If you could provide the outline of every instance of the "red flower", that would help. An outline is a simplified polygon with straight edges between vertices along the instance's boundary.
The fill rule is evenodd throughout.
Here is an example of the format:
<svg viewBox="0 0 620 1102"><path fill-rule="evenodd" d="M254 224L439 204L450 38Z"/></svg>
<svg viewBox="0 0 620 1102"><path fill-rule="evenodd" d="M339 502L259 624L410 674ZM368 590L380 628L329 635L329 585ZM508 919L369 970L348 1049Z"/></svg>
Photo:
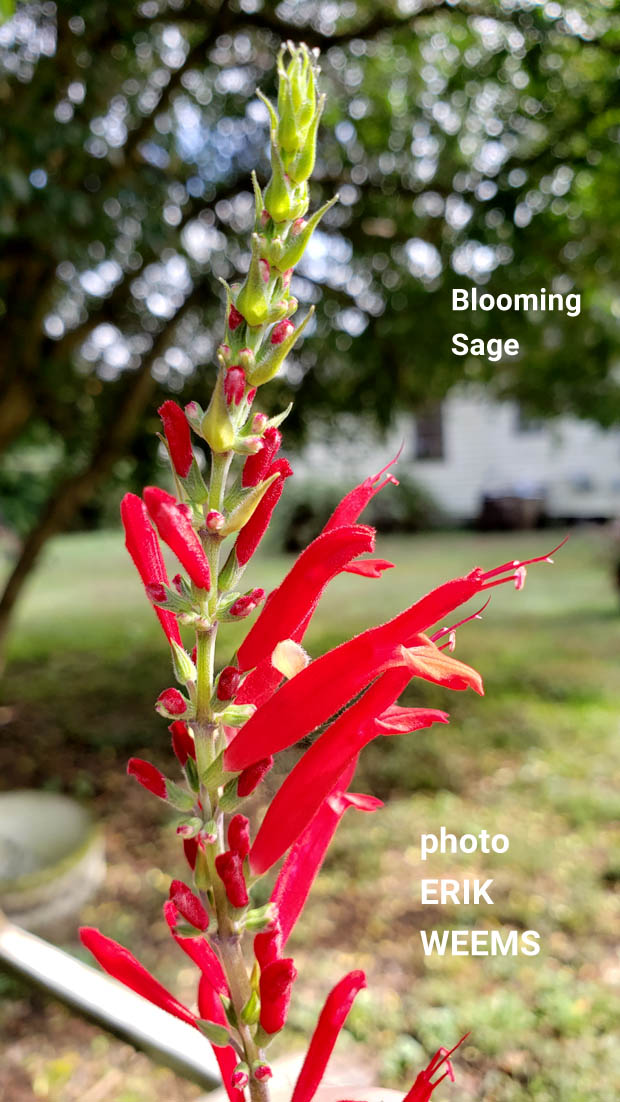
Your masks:
<svg viewBox="0 0 620 1102"><path fill-rule="evenodd" d="M174 904L176 908L189 924L202 931L207 930L209 923L209 917L201 901L184 882L175 879L171 883L169 891L169 898Z"/></svg>
<svg viewBox="0 0 620 1102"><path fill-rule="evenodd" d="M189 757L196 759L196 750L194 740L186 724L180 720L176 720L168 727L172 737L172 742L173 750L181 766L184 767Z"/></svg>
<svg viewBox="0 0 620 1102"><path fill-rule="evenodd" d="M192 465L193 457L190 429L185 414L173 400L168 400L157 410L163 422L164 431L175 471L182 478L186 478Z"/></svg>
<svg viewBox="0 0 620 1102"><path fill-rule="evenodd" d="M349 492L341 501L336 508L324 527L322 532L326 532L343 525L355 523L361 513L375 495L388 484L398 485L398 480L389 473L382 482L379 481L385 473L399 459L400 451L396 457L374 476L369 477Z"/></svg>
<svg viewBox="0 0 620 1102"><path fill-rule="evenodd" d="M203 937L183 936L176 933L178 917L177 910L174 901L170 899L163 904L164 916L176 943L190 958L208 980L216 992L224 994L228 993L228 985L220 962L207 940Z"/></svg>
<svg viewBox="0 0 620 1102"><path fill-rule="evenodd" d="M282 938L279 923L276 921L271 928L256 934L253 945L255 957L262 969L274 961L280 958L282 949Z"/></svg>
<svg viewBox="0 0 620 1102"><path fill-rule="evenodd" d="M239 854L231 851L226 851L216 857L215 862L217 872L225 887L228 900L233 907L240 908L247 906L249 901L243 870L243 861Z"/></svg>
<svg viewBox="0 0 620 1102"><path fill-rule="evenodd" d="M291 1098L291 1102L311 1102L318 1088L339 1034L356 996L360 990L366 987L366 977L362 971L353 971L344 977L330 992L321 1013Z"/></svg>
<svg viewBox="0 0 620 1102"><path fill-rule="evenodd" d="M152 976L129 951L116 942L102 934L97 928L83 927L79 931L80 938L85 947L90 951L105 971L126 986L145 998L150 1002L190 1025L196 1026L196 1017Z"/></svg>
<svg viewBox="0 0 620 1102"><path fill-rule="evenodd" d="M261 972L259 989L261 1002L260 1023L266 1033L273 1034L281 1030L285 1023L290 1001L293 984L297 976L297 971L291 957L270 962Z"/></svg>
<svg viewBox="0 0 620 1102"><path fill-rule="evenodd" d="M257 452L248 456L245 462L242 473L242 486L247 487L254 486L263 480L281 445L282 437L278 429L272 426L265 430L262 437L263 447Z"/></svg>
<svg viewBox="0 0 620 1102"><path fill-rule="evenodd" d="M411 676L410 671L397 669L382 675L367 691L365 695L340 716L305 753L287 777L271 802L255 839L250 856L251 870L257 874L267 871L289 847L306 827L337 783L348 764L357 757L365 745L380 734L387 734L386 726L379 727L377 721L405 688ZM446 713L428 709L407 709L407 731L417 730L437 722L448 722Z"/></svg>
<svg viewBox="0 0 620 1102"><path fill-rule="evenodd" d="M200 979L198 991L198 1006L201 1019L225 1026L227 1025L226 1017L219 996L204 974ZM230 1102L245 1102L245 1096L243 1092L235 1088L232 1084L232 1078L239 1059L232 1045L224 1046L212 1045Z"/></svg>
<svg viewBox="0 0 620 1102"><path fill-rule="evenodd" d="M231 305L228 316L228 327L233 333L244 320L244 318L234 305Z"/></svg>
<svg viewBox="0 0 620 1102"><path fill-rule="evenodd" d="M366 526L354 525L339 528L319 536L302 552L278 588L271 594L268 602L238 650L238 664L242 671L256 666L263 659L269 656L278 642L291 637L302 621L312 615L327 584L354 558L363 553L374 550L374 530Z"/></svg>
<svg viewBox="0 0 620 1102"><path fill-rule="evenodd" d="M240 530L235 546L235 551L239 565L245 565L255 552L265 533L276 505L282 493L285 479L291 476L293 472L287 460L283 458L273 462L265 473L265 478L279 472L280 477L267 489L250 518Z"/></svg>
<svg viewBox="0 0 620 1102"><path fill-rule="evenodd" d="M168 584L168 578L157 536L149 520L148 513L143 501L135 495L127 493L121 503L121 515L126 537L125 544L137 569L145 588L152 585ZM167 610L156 608L155 612L170 643L174 640L181 646L181 639L176 618L173 613Z"/></svg>
<svg viewBox="0 0 620 1102"><path fill-rule="evenodd" d="M243 859L248 855L250 848L250 827L248 818L242 814L235 814L230 822L228 829L228 842L230 850L237 854Z"/></svg>
<svg viewBox="0 0 620 1102"><path fill-rule="evenodd" d="M470 1035L466 1033L452 1049L448 1051L444 1048L440 1048L435 1054L427 1067L417 1077L413 1086L402 1102L428 1102L437 1086L447 1077L454 1083L454 1074L450 1058L453 1053L465 1040ZM437 1073L444 1063L447 1068L440 1077L431 1083L432 1077Z"/></svg>
<svg viewBox="0 0 620 1102"><path fill-rule="evenodd" d="M280 871L271 895L271 901L276 905L282 936L283 949L302 910L338 825L346 810L351 807L370 812L381 806L381 801L346 791L355 771L355 760L344 773L334 791L323 804L306 829L291 849Z"/></svg>
<svg viewBox="0 0 620 1102"><path fill-rule="evenodd" d="M129 760L127 766L127 774L134 777L141 785L153 794L164 800L167 798L166 779L159 769L149 762L139 758L134 757Z"/></svg>
<svg viewBox="0 0 620 1102"><path fill-rule="evenodd" d="M190 510L185 506L179 505L174 497L157 487L147 487L144 491L144 498L148 511L156 526L161 537L168 545L188 572L191 579L197 586L209 590L211 583L209 565L203 548L192 526Z"/></svg>

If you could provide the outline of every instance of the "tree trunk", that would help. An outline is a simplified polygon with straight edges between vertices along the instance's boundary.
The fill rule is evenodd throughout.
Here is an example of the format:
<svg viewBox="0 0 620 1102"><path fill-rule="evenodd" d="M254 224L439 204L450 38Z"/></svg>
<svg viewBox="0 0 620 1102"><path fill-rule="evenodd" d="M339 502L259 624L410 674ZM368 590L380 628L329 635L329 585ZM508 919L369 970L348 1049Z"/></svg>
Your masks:
<svg viewBox="0 0 620 1102"><path fill-rule="evenodd" d="M131 375L121 400L112 413L110 423L104 425L87 465L81 471L62 480L50 496L37 522L26 538L0 598L0 668L13 611L24 586L38 560L41 551L49 538L66 529L80 507L87 502L117 460L127 453L140 418L156 386L151 373L153 363L165 350L180 319L191 308L198 304L204 292L204 284L196 285L177 312L159 331L148 354L144 357L138 370Z"/></svg>

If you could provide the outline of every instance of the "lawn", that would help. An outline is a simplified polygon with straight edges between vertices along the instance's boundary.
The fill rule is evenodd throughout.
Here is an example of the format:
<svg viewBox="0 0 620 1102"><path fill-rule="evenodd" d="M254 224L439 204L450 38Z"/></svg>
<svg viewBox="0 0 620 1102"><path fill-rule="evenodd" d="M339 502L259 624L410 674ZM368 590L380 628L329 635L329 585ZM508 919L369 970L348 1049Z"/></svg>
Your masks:
<svg viewBox="0 0 620 1102"><path fill-rule="evenodd" d="M404 1085L433 1049L471 1031L459 1061L458 1086L439 1090L437 1102L610 1102L620 1096L620 957L616 938L620 913L620 679L620 618L604 530L576 531L551 565L532 566L524 592L497 589L482 621L466 625L458 633L456 657L477 667L485 678L486 698L423 686L409 697L450 711L451 726L372 744L363 758L355 786L382 796L387 806L372 818L351 813L345 819L292 947L301 972L290 1016L297 1046L331 983L348 968L365 967L370 984L353 1011L343 1043L355 1061L365 1054L383 1085ZM123 778L123 763L129 752L146 755L169 768L166 725L153 714L152 700L169 680L168 663L156 623L125 555L119 532L62 537L52 543L17 615L1 699L5 724L0 765L7 786L44 785L72 792L91 802L106 828L110 866L107 885L82 917L127 943L182 996L191 999L191 974L168 941L159 913L170 875L183 874L165 808ZM11 1102L38 1096L58 1102L81 1100L111 1071L117 1075L95 1095L102 1102L142 1102L194 1099L198 1090L164 1072L150 1072L146 1059L69 1017L63 1010L7 980L0 1027L10 1039L3 1077L14 1075ZM379 553L398 565L379 582L344 576L332 584L306 638L312 656L370 623L383 620L448 576L546 551L557 541L553 532L508 535L440 534L380 540ZM423 956L419 929L536 930L540 935L540 956ZM420 834L439 832L441 825L456 835L486 831L508 835L511 848L504 854L443 855L420 862ZM421 877L493 878L493 904L421 906ZM251 579L271 588L288 566L285 556L272 555L256 562Z"/></svg>

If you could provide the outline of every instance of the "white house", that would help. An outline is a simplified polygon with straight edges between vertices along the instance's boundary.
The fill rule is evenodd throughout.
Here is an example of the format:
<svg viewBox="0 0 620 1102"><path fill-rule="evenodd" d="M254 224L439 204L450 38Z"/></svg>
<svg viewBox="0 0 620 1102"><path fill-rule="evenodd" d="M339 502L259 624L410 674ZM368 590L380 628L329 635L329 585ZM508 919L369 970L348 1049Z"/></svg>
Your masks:
<svg viewBox="0 0 620 1102"><path fill-rule="evenodd" d="M409 475L426 488L445 512L456 520L469 521L479 517L485 499L492 504L502 498L505 504L531 502L532 515L539 512L552 519L595 519L620 517L620 428L605 430L593 423L570 417L534 421L523 416L517 402L497 402L476 388L467 386L455 388L441 404L434 405L414 418L402 417L386 442L373 440L353 421L346 423L340 443L334 446L334 432L330 431L330 448L318 437L302 452L300 473L315 474L319 471L347 484L378 469L404 445L397 469Z"/></svg>

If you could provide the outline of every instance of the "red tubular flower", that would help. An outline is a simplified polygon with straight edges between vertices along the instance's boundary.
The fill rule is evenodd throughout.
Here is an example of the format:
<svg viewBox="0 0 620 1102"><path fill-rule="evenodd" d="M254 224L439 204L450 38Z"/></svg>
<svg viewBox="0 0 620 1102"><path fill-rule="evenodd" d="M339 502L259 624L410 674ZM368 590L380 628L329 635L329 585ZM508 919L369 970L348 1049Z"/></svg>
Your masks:
<svg viewBox="0 0 620 1102"><path fill-rule="evenodd" d="M237 793L239 797L243 798L251 794L273 766L274 760L272 755L255 763L242 771L238 779L237 788Z"/></svg>
<svg viewBox="0 0 620 1102"><path fill-rule="evenodd" d="M248 818L242 814L236 814L230 821L228 829L228 842L230 850L237 854L243 859L247 856L250 850L250 826Z"/></svg>
<svg viewBox="0 0 620 1102"><path fill-rule="evenodd" d="M196 863L199 842L195 836L190 838L183 838L183 844L184 854L188 864L191 869L194 870Z"/></svg>
<svg viewBox="0 0 620 1102"><path fill-rule="evenodd" d="M227 405L229 406L234 403L238 407L244 396L246 381L245 373L242 367L238 365L234 365L228 369L224 378L224 393Z"/></svg>
<svg viewBox="0 0 620 1102"><path fill-rule="evenodd" d="M355 523L361 513L375 495L388 484L398 485L398 481L393 475L389 474L380 483L380 480L387 470L396 463L400 455L400 450L396 457L374 476L369 477L347 494L338 505L324 527L322 532L326 532L343 525Z"/></svg>
<svg viewBox="0 0 620 1102"><path fill-rule="evenodd" d="M261 973L259 987L261 1005L260 1016L260 1023L266 1033L271 1034L279 1032L284 1026L290 1002L293 984L298 975L292 958L286 958L273 961L264 968Z"/></svg>
<svg viewBox="0 0 620 1102"><path fill-rule="evenodd" d="M235 551L239 565L245 565L255 552L265 533L276 505L282 493L285 479L291 476L293 472L287 460L283 458L272 462L264 477L269 477L277 472L281 475L265 492L253 514L240 531L235 546Z"/></svg>
<svg viewBox="0 0 620 1102"><path fill-rule="evenodd" d="M239 854L231 851L226 851L216 857L215 862L217 872L225 887L228 900L233 907L240 908L247 906L249 901L243 870L243 861Z"/></svg>
<svg viewBox="0 0 620 1102"><path fill-rule="evenodd" d="M362 971L353 971L344 977L330 992L321 1013L291 1098L291 1102L311 1102L318 1088L337 1039L355 998L361 989L366 988L366 977Z"/></svg>
<svg viewBox="0 0 620 1102"><path fill-rule="evenodd" d="M248 721L228 748L225 757L226 767L232 770L243 769L259 757L274 753L298 741L326 720L357 694L378 674L396 666L408 666L416 675L454 689L462 689L469 686L482 693L482 685L479 674L460 663L448 665L452 661L421 632L485 588L514 579L515 563L486 573L477 568L465 577L446 582L388 622L366 631L320 657L282 686ZM500 571L514 571L503 578L497 576ZM279 718L287 714L287 725L282 725ZM541 561L549 556L542 556L534 561Z"/></svg>
<svg viewBox="0 0 620 1102"><path fill-rule="evenodd" d="M78 932L83 945L91 952L104 971L155 1005L192 1026L196 1026L196 1017L150 974L130 952L119 944L101 933L97 928L83 927Z"/></svg>
<svg viewBox="0 0 620 1102"><path fill-rule="evenodd" d="M259 604L263 601L265 594L264 588L255 588L250 593L243 595L237 599L229 609L229 615L241 619L251 614Z"/></svg>
<svg viewBox="0 0 620 1102"><path fill-rule="evenodd" d="M344 572L369 578L380 578L383 572L389 569L394 568L395 564L383 559L366 559L359 562L351 563L343 568Z"/></svg>
<svg viewBox="0 0 620 1102"><path fill-rule="evenodd" d="M187 710L187 702L179 690L174 687L171 687L162 691L158 696L155 707L160 714L171 717L185 714Z"/></svg>
<svg viewBox="0 0 620 1102"><path fill-rule="evenodd" d="M251 850L250 863L253 873L264 873L276 862L308 825L324 801L335 787L348 764L357 757L365 745L380 734L387 734L389 730L378 728L376 721L403 691L411 677L410 671L397 669L384 674L368 689L362 698L340 715L306 752L285 779L268 808ZM406 709L408 721L407 732L449 721L446 713L429 709Z"/></svg>
<svg viewBox="0 0 620 1102"><path fill-rule="evenodd" d="M169 893L169 898L174 904L176 908L189 924L198 930L205 931L209 924L209 917L201 901L183 881L176 879L171 882Z"/></svg>
<svg viewBox="0 0 620 1102"><path fill-rule="evenodd" d="M214 989L217 993L228 994L228 985L221 964L207 940L203 937L188 937L177 934L176 930L178 918L178 913L174 901L170 899L163 906L165 919L176 943L187 955L207 978Z"/></svg>
<svg viewBox="0 0 620 1102"><path fill-rule="evenodd" d="M172 744L173 750L181 766L184 767L189 757L196 759L196 750L194 740L186 724L180 720L176 720L168 727L172 737Z"/></svg>
<svg viewBox="0 0 620 1102"><path fill-rule="evenodd" d="M448 1051L444 1048L440 1048L435 1054L427 1067L417 1077L413 1086L402 1102L428 1102L438 1085L447 1078L454 1082L454 1074L450 1058L455 1051L466 1039L470 1035L466 1033L452 1049ZM432 1077L437 1073L444 1063L447 1068L440 1077L431 1083Z"/></svg>
<svg viewBox="0 0 620 1102"><path fill-rule="evenodd" d="M168 584L168 578L157 536L150 522L147 510L143 501L134 494L127 493L121 503L121 516L126 538L125 543L145 587L157 584ZM177 620L173 613L167 610L156 608L155 612L170 643L174 640L182 646Z"/></svg>
<svg viewBox="0 0 620 1102"><path fill-rule="evenodd" d="M265 430L262 436L263 448L256 453L248 456L245 462L242 473L242 486L247 487L255 486L266 477L266 473L274 459L281 445L282 437L278 429L272 426Z"/></svg>
<svg viewBox="0 0 620 1102"><path fill-rule="evenodd" d="M282 937L279 922L276 921L271 928L256 934L253 945L255 957L259 964L261 969L263 969L274 961L280 958L282 949Z"/></svg>
<svg viewBox="0 0 620 1102"><path fill-rule="evenodd" d="M219 676L217 687L217 700L227 701L233 698L239 685L241 675L239 670L231 665L223 668Z"/></svg>
<svg viewBox="0 0 620 1102"><path fill-rule="evenodd" d="M167 798L166 779L159 769L149 762L139 758L132 758L128 761L127 768L127 774L134 777L141 785L153 794L160 798L165 800Z"/></svg>
<svg viewBox="0 0 620 1102"><path fill-rule="evenodd" d="M339 823L346 810L351 807L366 811L374 811L381 805L381 801L345 792L353 776L357 763L355 759L347 768L340 780L335 791L327 799L289 852L276 881L271 898L277 909L279 923L281 928L283 949L302 910Z"/></svg>
<svg viewBox="0 0 620 1102"><path fill-rule="evenodd" d="M193 461L190 428L183 410L172 400L168 400L157 410L162 420L166 439L175 471L182 478L187 477Z"/></svg>
<svg viewBox="0 0 620 1102"><path fill-rule="evenodd" d="M235 702L239 704L246 703L251 703L257 708L272 696L282 681L282 673L273 666L270 657L261 662L258 666L247 675L235 697ZM298 637L294 632L293 637L297 641Z"/></svg>
<svg viewBox="0 0 620 1102"><path fill-rule="evenodd" d="M219 996L210 983L207 977L202 975L199 983L198 994L198 1006L201 1019L225 1026L227 1025L226 1017ZM239 1059L232 1045L224 1046L212 1046L230 1102L246 1102L244 1093L233 1086L232 1079Z"/></svg>
<svg viewBox="0 0 620 1102"><path fill-rule="evenodd" d="M185 507L178 504L174 497L157 487L147 487L144 491L144 498L148 511L156 526L161 537L168 545L185 568L193 582L199 587L208 590L211 584L209 565L203 548L192 526L190 513Z"/></svg>
<svg viewBox="0 0 620 1102"><path fill-rule="evenodd" d="M374 529L360 525L340 527L318 537L304 550L278 588L271 594L268 602L237 652L240 670L248 670L270 655L279 640L289 638L305 618L311 616L327 584L357 555L374 550Z"/></svg>

